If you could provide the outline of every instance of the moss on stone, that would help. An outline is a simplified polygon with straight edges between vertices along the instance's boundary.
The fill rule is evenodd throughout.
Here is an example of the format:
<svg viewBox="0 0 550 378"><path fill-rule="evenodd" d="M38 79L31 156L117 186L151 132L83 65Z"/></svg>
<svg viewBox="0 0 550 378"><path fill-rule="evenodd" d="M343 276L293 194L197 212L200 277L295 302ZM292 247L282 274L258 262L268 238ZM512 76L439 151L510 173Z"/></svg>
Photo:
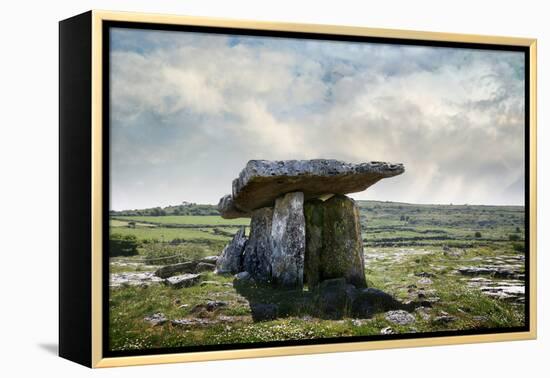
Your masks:
<svg viewBox="0 0 550 378"><path fill-rule="evenodd" d="M316 287L320 280L320 260L323 243L324 211L323 200L315 199L306 202L304 205L304 212L306 225L305 229L306 233L306 243L304 267L304 281L310 289Z"/></svg>
<svg viewBox="0 0 550 378"><path fill-rule="evenodd" d="M305 269L306 279L310 287L314 287L322 280L337 278L345 278L347 282L358 287L366 287L366 281L364 271L363 247L361 237L361 231L358 208L353 200L344 195L336 195L324 202L317 200L306 202L304 209L306 221L306 248Z"/></svg>

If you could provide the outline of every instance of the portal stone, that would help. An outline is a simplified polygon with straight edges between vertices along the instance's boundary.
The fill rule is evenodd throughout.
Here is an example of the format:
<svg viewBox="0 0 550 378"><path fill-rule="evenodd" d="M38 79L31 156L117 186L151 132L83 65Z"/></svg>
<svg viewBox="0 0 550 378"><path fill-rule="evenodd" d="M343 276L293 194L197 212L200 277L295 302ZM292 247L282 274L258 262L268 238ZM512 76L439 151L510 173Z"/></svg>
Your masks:
<svg viewBox="0 0 550 378"><path fill-rule="evenodd" d="M306 243L304 265L304 281L308 286L311 289L316 287L320 281L320 274L321 254L323 251L323 239L324 217L324 202L318 199L308 201L304 203L304 213L306 225L305 227L306 235Z"/></svg>
<svg viewBox="0 0 550 378"><path fill-rule="evenodd" d="M303 203L304 205L304 196L302 192L293 192L276 199L273 215L271 234L271 243L272 247L271 262L271 272L273 284L278 287L289 288L303 288L303 277L305 246L305 221Z"/></svg>
<svg viewBox="0 0 550 378"><path fill-rule="evenodd" d="M231 241L224 249L216 262L216 272L221 274L225 273L236 274L242 271L242 262L244 249L247 242L245 234L245 228L241 227L237 233L236 233Z"/></svg>
<svg viewBox="0 0 550 378"><path fill-rule="evenodd" d="M320 275L322 280L327 279L344 277L347 283L355 285L358 288L363 288L367 286L365 276L363 246L361 234L361 228L358 208L352 199L343 195L336 195L324 202L324 210L323 247L321 255L320 270Z"/></svg>
<svg viewBox="0 0 550 378"><path fill-rule="evenodd" d="M364 264L363 247L358 208L353 200L343 195L335 195L326 201L316 200L307 201L304 206L304 210L306 221L306 253L304 270L306 282L310 288L314 288L323 280L339 278L345 278L346 282L360 288L366 287L366 282L364 270Z"/></svg>
<svg viewBox="0 0 550 378"><path fill-rule="evenodd" d="M258 282L266 283L271 281L271 262L272 254L271 235L273 212L273 208L262 208L252 212L251 225L249 239L244 250L243 270L250 273L251 277Z"/></svg>

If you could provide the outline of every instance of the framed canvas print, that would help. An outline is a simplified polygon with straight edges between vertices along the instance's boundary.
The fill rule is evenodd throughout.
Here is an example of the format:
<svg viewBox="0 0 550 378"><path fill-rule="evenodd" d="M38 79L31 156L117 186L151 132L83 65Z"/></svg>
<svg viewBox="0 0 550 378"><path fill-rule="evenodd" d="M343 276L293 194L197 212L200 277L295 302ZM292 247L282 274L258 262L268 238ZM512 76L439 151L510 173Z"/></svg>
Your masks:
<svg viewBox="0 0 550 378"><path fill-rule="evenodd" d="M373 29L358 27L258 22L162 15L91 11L60 22L60 356L87 366L98 367L526 339L536 338L536 41L532 39Z"/></svg>

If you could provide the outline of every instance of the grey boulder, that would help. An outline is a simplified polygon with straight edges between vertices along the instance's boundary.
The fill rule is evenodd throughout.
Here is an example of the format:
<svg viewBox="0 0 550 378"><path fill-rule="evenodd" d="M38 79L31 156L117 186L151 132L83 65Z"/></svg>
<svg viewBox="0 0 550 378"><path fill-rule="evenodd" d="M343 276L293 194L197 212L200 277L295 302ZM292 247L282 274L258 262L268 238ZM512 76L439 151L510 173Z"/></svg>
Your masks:
<svg viewBox="0 0 550 378"><path fill-rule="evenodd" d="M402 310L393 310L395 311L390 311L386 312L385 317L386 320L392 323L399 325L406 325L414 323L416 319L415 318L412 314L406 311Z"/></svg>
<svg viewBox="0 0 550 378"><path fill-rule="evenodd" d="M170 277L164 280L164 283L167 285L177 289L182 288L194 286L200 282L201 276L200 274L183 274L176 276Z"/></svg>
<svg viewBox="0 0 550 378"><path fill-rule="evenodd" d="M357 294L357 290L353 285L347 284L345 278L339 278L322 281L314 291L314 301L316 310L321 318L332 319L340 319L350 314L350 310Z"/></svg>
<svg viewBox="0 0 550 378"><path fill-rule="evenodd" d="M196 268L198 264L198 261L189 261L181 263L173 264L164 266L158 269L155 273L155 275L161 278L166 278L180 274L189 273L194 273Z"/></svg>
<svg viewBox="0 0 550 378"><path fill-rule="evenodd" d="M245 235L245 228L241 227L230 242L226 246L217 260L215 266L216 272L221 274L225 273L236 274L242 270L242 266L243 254L247 239Z"/></svg>

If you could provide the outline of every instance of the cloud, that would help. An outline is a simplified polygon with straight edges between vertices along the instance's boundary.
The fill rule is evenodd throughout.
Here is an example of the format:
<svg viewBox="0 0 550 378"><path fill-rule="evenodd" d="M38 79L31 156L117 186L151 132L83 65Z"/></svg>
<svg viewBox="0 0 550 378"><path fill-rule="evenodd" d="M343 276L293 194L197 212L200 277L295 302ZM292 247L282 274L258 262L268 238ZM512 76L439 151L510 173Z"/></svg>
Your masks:
<svg viewBox="0 0 550 378"><path fill-rule="evenodd" d="M160 205L188 201L213 203L230 189L231 180L250 159L286 159L333 158L356 162L380 160L404 163L407 170L404 175L381 182L354 198L431 203L523 204L524 160L524 61L521 53L498 51L232 36L192 33L114 29L111 36L111 89L112 207L118 209Z"/></svg>

